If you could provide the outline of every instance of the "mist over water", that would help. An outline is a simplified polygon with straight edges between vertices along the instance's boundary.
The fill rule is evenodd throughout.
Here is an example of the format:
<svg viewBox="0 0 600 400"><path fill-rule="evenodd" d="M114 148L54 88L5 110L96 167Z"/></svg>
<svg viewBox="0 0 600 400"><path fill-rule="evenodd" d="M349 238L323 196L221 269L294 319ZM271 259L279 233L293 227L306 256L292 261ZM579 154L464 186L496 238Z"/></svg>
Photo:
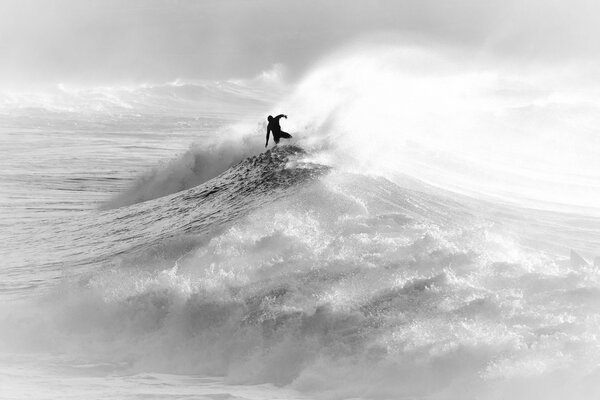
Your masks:
<svg viewBox="0 0 600 400"><path fill-rule="evenodd" d="M297 111L298 117L292 120L295 130L308 131L306 141L309 146L330 148L329 154L334 163L362 171L369 171L391 177L398 173L408 175L443 188L472 195L486 196L527 206L598 213L600 175L598 120L598 87L578 81L578 71L548 68L518 74L510 65L495 65L461 58L461 54L435 52L428 48L363 45L344 50L324 61L306 76L292 97L281 108Z"/></svg>

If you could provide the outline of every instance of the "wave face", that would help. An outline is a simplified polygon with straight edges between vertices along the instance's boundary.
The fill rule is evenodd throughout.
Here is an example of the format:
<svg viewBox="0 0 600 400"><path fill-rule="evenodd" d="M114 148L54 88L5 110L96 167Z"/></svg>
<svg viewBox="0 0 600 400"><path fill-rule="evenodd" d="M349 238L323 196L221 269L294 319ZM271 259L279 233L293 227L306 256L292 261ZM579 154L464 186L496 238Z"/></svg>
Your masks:
<svg viewBox="0 0 600 400"><path fill-rule="evenodd" d="M86 272L67 278L39 298L2 307L1 350L49 351L103 365L117 365L130 371L225 376L226 382L237 384L273 383L323 398L504 398L589 399L599 394L598 314L599 276L585 259L567 259L553 240L542 243L540 231L554 239L561 238L561 246L580 243L580 232L596 232L589 243L597 243L600 223L590 218L579 232L552 231L573 217L557 214L547 214L437 195L427 191L404 188L386 179L332 170L314 163L314 156L295 146L281 146L229 168L226 172L192 189L155 200L101 212L65 228L80 246L57 253L57 259L87 266ZM534 216L539 226L529 223Z"/></svg>
<svg viewBox="0 0 600 400"><path fill-rule="evenodd" d="M30 235L30 245L37 250L27 254L19 268L23 270L59 271L59 278L62 264L68 262L71 268L62 272L70 274L83 270L91 270L119 255L137 251L164 241L178 241L177 237L183 237L182 242L187 243L186 235L203 235L236 222L238 218L287 194L301 183L321 174L327 167L298 161L305 152L301 149L290 145L247 158L211 180L186 191L182 191L156 200L117 209L79 216L75 219L61 220L57 226L42 227L35 235ZM10 285L20 288L22 283L17 279L2 284L2 289L11 290Z"/></svg>
<svg viewBox="0 0 600 400"><path fill-rule="evenodd" d="M164 165L158 166L138 177L134 181L125 191L114 196L103 204L100 208L107 209L116 208L154 199L195 187L217 176L248 157L259 154L264 149L256 138L261 136L244 136L234 135L235 139L228 137L212 143L203 145L197 144L192 145L186 152Z"/></svg>

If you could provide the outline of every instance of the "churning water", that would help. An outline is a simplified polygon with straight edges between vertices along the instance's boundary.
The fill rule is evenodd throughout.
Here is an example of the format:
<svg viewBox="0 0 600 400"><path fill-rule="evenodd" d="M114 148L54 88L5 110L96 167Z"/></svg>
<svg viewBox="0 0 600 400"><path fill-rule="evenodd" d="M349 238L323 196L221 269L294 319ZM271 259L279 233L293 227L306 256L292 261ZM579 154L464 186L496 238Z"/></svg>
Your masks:
<svg viewBox="0 0 600 400"><path fill-rule="evenodd" d="M384 48L343 52L315 67L281 102L274 102L264 82L179 82L156 86L71 90L61 87L47 94L4 94L0 108L1 170L0 398L176 398L239 399L342 398L383 399L592 399L600 396L600 264L599 174L598 114L595 92L557 85L550 75L516 78L505 71L464 64L417 49ZM267 113L289 113L285 126L295 136L291 144L264 151L265 120Z"/></svg>

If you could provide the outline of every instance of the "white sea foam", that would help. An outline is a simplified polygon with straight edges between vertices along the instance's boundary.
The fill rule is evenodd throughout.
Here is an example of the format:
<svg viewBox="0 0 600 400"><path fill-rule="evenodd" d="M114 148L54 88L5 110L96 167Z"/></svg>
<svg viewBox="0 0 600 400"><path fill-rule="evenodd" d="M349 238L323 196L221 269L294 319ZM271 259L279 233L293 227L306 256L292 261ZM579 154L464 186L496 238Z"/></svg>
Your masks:
<svg viewBox="0 0 600 400"><path fill-rule="evenodd" d="M187 241L183 246L172 240L147 246L110 267L64 283L48 295L3 312L3 350L51 351L92 362L122 364L128 373L154 372L225 377L225 383L248 384L271 383L292 388L318 398L466 398L559 398L589 399L600 390L593 380L600 357L595 336L600 320L596 316L600 275L589 266L573 266L565 256L525 248L526 232L516 235L503 225L511 219L484 220L471 213L466 205L401 188L385 179L335 173L308 187L294 189L286 199L280 199L195 243ZM190 195L147 206L160 216L162 207L176 207L179 201L194 201ZM511 222L525 226L523 219Z"/></svg>
<svg viewBox="0 0 600 400"><path fill-rule="evenodd" d="M186 380L217 375L222 396L279 398L305 395L310 398L416 399L592 399L599 396L600 273L589 261L599 254L600 220L584 213L596 194L585 196L583 186L598 177L588 129L575 139L566 113L581 111L583 98L593 98L593 93L580 94L553 86L553 94L537 90L546 78L517 78L466 66L455 59L433 56L427 50L384 48L347 52L323 63L302 79L290 98L272 109L290 115L284 126L305 150L287 145L255 157L264 138L262 121L222 130L203 147L194 146L182 156L150 172L115 200L111 209L80 213L73 220L50 225L36 244L37 258L28 257L20 279L38 279L60 264L64 276L38 292L0 306L0 351L9 355L0 375L18 390L28 383L58 392L47 373L52 370L60 388L80 387L82 393L114 397L146 388L145 376L179 389L144 392L164 396L208 393ZM275 385L290 391L281 396L272 386L259 386L259 393L244 395L232 385ZM557 174L533 187L526 185L547 166ZM498 79L507 79L518 88L509 94L497 94ZM120 392L104 391L110 382L118 382ZM567 209L568 213L540 211L551 207ZM219 398L212 388L206 397ZM570 164L577 153L582 160Z"/></svg>

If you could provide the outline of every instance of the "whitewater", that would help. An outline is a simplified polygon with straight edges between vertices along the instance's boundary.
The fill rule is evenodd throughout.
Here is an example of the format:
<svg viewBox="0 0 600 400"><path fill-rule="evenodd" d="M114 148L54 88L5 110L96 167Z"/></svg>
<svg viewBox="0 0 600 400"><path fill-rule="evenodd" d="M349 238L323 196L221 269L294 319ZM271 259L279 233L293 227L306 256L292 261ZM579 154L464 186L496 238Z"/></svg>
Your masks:
<svg viewBox="0 0 600 400"><path fill-rule="evenodd" d="M426 48L389 46L353 46L323 59L294 84L280 80L280 67L249 80L189 81L112 87L72 88L62 85L40 92L0 94L0 238L0 399L161 398L219 399L592 399L600 397L600 155L600 91L566 78L564 70L544 70L529 74ZM295 139L265 150L266 115L287 113L283 126Z"/></svg>

